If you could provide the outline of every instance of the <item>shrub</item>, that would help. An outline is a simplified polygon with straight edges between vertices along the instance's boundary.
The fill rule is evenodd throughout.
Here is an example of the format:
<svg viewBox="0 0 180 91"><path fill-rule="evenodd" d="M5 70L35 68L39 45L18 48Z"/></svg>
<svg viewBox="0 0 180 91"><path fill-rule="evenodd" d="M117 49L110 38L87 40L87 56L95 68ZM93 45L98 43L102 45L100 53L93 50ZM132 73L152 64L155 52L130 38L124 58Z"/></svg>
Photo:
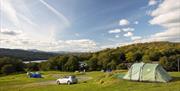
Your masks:
<svg viewBox="0 0 180 91"><path fill-rule="evenodd" d="M2 73L5 74L9 74L15 72L15 67L13 65L9 64L5 65L4 65L1 70Z"/></svg>
<svg viewBox="0 0 180 91"><path fill-rule="evenodd" d="M164 68L169 71L177 71L178 65L178 60L180 57L179 55L174 55L176 56L165 57L167 56L161 57L159 62L163 67Z"/></svg>
<svg viewBox="0 0 180 91"><path fill-rule="evenodd" d="M116 69L120 70L123 69L127 69L127 65L124 63L120 63L122 64L117 65Z"/></svg>

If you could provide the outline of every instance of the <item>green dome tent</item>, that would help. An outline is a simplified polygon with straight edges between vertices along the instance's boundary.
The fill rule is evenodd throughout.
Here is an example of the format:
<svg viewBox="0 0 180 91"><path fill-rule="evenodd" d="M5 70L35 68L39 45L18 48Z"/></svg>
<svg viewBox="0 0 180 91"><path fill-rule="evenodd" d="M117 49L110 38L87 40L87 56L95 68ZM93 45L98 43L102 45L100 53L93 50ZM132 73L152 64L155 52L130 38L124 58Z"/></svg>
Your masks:
<svg viewBox="0 0 180 91"><path fill-rule="evenodd" d="M134 63L131 67L127 73L123 78L123 79L137 81L144 81L159 82L168 82L172 79L168 74L163 68L162 66L158 64L144 63Z"/></svg>

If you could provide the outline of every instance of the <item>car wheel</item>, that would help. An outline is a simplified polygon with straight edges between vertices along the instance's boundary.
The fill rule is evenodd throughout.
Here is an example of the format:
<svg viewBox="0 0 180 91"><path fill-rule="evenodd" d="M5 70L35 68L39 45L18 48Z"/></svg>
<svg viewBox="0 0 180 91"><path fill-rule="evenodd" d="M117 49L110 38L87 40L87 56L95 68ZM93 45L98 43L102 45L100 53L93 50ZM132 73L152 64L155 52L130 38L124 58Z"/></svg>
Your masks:
<svg viewBox="0 0 180 91"><path fill-rule="evenodd" d="M57 81L57 84L60 85L60 81Z"/></svg>
<svg viewBox="0 0 180 91"><path fill-rule="evenodd" d="M67 83L69 86L71 84L69 80Z"/></svg>

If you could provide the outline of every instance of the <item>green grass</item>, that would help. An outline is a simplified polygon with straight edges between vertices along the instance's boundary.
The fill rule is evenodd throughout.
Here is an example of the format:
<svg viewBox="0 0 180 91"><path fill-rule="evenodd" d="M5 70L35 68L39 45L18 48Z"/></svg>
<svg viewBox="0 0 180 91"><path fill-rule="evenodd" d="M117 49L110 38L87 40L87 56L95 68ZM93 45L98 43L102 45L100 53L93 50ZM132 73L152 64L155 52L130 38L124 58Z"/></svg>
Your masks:
<svg viewBox="0 0 180 91"><path fill-rule="evenodd" d="M172 81L168 83L160 83L140 82L136 82L128 81L120 79L115 78L114 75L116 73L124 73L124 71L120 71L111 73L93 72L88 72L85 74L76 73L64 72L52 71L49 71L45 72L40 72L43 74L44 78L37 79L33 78L27 78L25 74L10 75L8 76L0 77L0 91L180 91L180 72L170 72L169 74L173 77L173 81ZM56 79L64 75L75 75L82 78L84 77L87 78L91 78L86 81L82 80L77 84L69 85L56 85L55 82Z"/></svg>

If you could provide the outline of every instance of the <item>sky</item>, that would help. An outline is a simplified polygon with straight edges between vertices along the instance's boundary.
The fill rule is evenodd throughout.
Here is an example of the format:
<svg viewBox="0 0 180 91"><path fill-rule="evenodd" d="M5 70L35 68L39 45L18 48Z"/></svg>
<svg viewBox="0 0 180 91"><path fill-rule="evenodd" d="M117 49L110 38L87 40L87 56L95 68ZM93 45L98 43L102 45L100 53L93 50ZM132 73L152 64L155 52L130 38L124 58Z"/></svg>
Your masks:
<svg viewBox="0 0 180 91"><path fill-rule="evenodd" d="M96 51L101 50L105 48L114 48L118 46L121 46L134 43L141 43L155 41L163 41L180 42L180 0L0 0L0 48L23 49L35 49L45 51L60 51L81 52L85 52Z"/></svg>

